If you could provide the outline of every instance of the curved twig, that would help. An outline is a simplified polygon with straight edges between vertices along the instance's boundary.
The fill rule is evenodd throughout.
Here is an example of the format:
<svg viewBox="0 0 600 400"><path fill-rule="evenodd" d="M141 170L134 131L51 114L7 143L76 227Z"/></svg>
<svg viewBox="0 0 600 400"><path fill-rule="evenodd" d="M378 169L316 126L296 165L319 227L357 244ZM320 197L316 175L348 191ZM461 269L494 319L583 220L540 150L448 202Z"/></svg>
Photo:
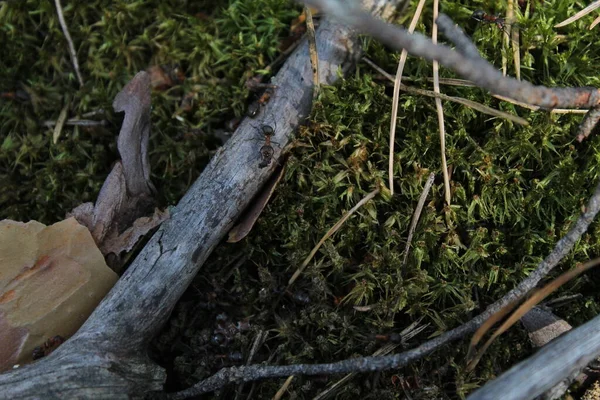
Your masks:
<svg viewBox="0 0 600 400"><path fill-rule="evenodd" d="M422 57L430 61L436 60L441 64L453 70L464 78L472 81L481 87L500 95L506 96L516 100L550 109L555 108L593 108L600 103L600 92L594 87L569 88L548 88L544 86L537 86L525 81L519 81L513 78L505 77L493 66L479 57L475 58L469 57L444 45L435 45L425 36L417 33L409 34L404 28L387 23L364 12L353 2L347 2L339 0L305 0L306 3L318 8L340 21L364 33L368 34L391 48L398 50L405 49L413 55ZM454 42L464 35L460 29L454 27L453 21L446 14L440 14L437 21L438 26L449 39ZM461 32L459 36L455 36L457 32Z"/></svg>

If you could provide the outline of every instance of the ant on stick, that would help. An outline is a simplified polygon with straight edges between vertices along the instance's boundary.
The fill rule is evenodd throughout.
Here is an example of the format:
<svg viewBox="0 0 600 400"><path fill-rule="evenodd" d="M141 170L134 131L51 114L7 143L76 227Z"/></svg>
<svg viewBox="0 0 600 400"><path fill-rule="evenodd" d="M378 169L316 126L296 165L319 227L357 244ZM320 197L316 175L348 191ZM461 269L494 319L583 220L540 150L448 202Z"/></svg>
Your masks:
<svg viewBox="0 0 600 400"><path fill-rule="evenodd" d="M264 168L270 165L274 154L274 150L271 144L271 138L274 134L274 131L272 127L268 125L263 125L261 129L265 137L265 144L261 147L260 152L262 160L259 164L259 168Z"/></svg>

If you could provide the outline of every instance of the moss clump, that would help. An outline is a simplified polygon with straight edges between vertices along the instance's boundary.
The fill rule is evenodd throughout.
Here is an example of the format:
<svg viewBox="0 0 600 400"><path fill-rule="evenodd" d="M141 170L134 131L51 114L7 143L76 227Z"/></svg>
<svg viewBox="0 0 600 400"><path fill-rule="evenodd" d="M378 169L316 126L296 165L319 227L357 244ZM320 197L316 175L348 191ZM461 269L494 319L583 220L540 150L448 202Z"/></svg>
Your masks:
<svg viewBox="0 0 600 400"><path fill-rule="evenodd" d="M137 72L153 65L179 65L186 77L183 83L153 94L151 153L152 177L167 203L175 203L198 175L217 145L211 133L224 127L227 120L242 114L249 95L243 82L273 60L281 37L287 37L290 19L297 15L298 7L282 0L211 2L174 1L98 1L64 4L64 11L77 51L85 86L79 89L53 3L32 1L4 2L0 5L0 77L0 92L6 94L0 100L0 184L4 190L0 194L0 217L20 220L37 219L48 224L61 219L66 211L83 202L94 200L113 162L117 159L116 140L121 118L113 114L111 105L115 95ZM45 120L56 120L66 104L69 118L104 109L107 128L65 127L58 145L51 144L52 130L42 125ZM180 105L184 96L193 99L189 110L184 110ZM22 101L3 98L15 92L26 100Z"/></svg>

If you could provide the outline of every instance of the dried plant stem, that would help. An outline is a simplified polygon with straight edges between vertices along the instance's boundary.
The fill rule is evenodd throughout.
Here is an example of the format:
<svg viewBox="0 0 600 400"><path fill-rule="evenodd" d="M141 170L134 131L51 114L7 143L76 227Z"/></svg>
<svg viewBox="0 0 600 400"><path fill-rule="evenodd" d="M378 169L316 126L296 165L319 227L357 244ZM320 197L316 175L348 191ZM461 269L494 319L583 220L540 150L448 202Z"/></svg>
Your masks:
<svg viewBox="0 0 600 400"><path fill-rule="evenodd" d="M368 194L362 199L339 220L321 239L318 243L312 250L308 256L303 262L301 266L298 268L290 279L288 283L288 289L300 275L314 256L318 250L326 240L334 234L345 222L345 221L361 207L379 193L379 189L376 189Z"/></svg>
<svg viewBox="0 0 600 400"><path fill-rule="evenodd" d="M425 184L412 218L406 245L405 248L402 266L403 267L405 266L408 258L411 244L414 233L417 225L420 218L421 213L429 192L434 182L435 174L431 173L428 178Z"/></svg>
<svg viewBox="0 0 600 400"><path fill-rule="evenodd" d="M435 100L440 138L441 166L443 175L445 192L444 193L447 207L451 205L451 196L450 181L446 157L445 132L444 116L442 104L440 98L436 96ZM432 40L433 44L437 44L437 24L434 22L437 20L439 11L439 0L434 0L433 9L433 17ZM439 63L436 61L433 62L433 84L435 93L440 93L439 74Z"/></svg>
<svg viewBox="0 0 600 400"><path fill-rule="evenodd" d="M514 0L508 0L507 5L506 22L507 20L510 24L506 25L504 30L505 35L504 36L507 49L512 48L513 57L513 61L515 69L515 76L517 80L520 80L520 60L519 37L519 32L518 27L511 24L515 19L514 4Z"/></svg>
<svg viewBox="0 0 600 400"><path fill-rule="evenodd" d="M388 182L389 188L392 196L394 194L393 175L394 158L395 136L397 119L399 96L401 82L403 70L408 54L407 50L403 49L400 58L394 82L394 86L392 104L392 113L390 123L389 159ZM408 28L408 32L412 33L416 27L426 0L420 0L414 15Z"/></svg>
<svg viewBox="0 0 600 400"><path fill-rule="evenodd" d="M66 22L64 18L63 12L60 0L55 0L55 3L60 24L63 32L68 43L69 50L71 58L80 87L84 85L83 79L79 69L79 65L73 41L70 35Z"/></svg>
<svg viewBox="0 0 600 400"><path fill-rule="evenodd" d="M598 17L590 24L589 29L590 30L592 30L596 25L600 23L600 16Z"/></svg>
<svg viewBox="0 0 600 400"><path fill-rule="evenodd" d="M313 22L312 13L309 6L305 6L304 11L306 18L307 35L308 39L309 47L309 52L313 75L313 82L314 86L313 91L313 103L317 99L319 92L320 88L319 67L319 61L316 41L315 34L315 27Z"/></svg>
<svg viewBox="0 0 600 400"><path fill-rule="evenodd" d="M598 8L600 8L600 0L597 0L580 11L571 17L555 25L554 28L564 27L565 26L573 22L574 22Z"/></svg>
<svg viewBox="0 0 600 400"><path fill-rule="evenodd" d="M587 114L589 110L575 109L563 109L557 108L549 110L544 109L540 107L517 101L507 97L499 95L491 95L494 97L507 102L529 109L533 111L538 111L540 110L549 112L555 114Z"/></svg>

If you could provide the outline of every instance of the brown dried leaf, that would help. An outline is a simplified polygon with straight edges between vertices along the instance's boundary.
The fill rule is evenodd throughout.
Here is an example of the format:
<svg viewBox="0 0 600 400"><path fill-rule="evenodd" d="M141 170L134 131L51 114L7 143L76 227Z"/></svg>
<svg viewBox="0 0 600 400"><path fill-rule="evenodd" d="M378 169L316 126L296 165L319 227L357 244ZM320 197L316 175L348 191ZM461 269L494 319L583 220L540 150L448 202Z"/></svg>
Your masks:
<svg viewBox="0 0 600 400"><path fill-rule="evenodd" d="M271 197L285 170L285 166L280 166L273 176L267 182L262 190L253 201L253 202L239 222L236 226L232 228L229 234L227 242L230 243L234 243L238 242L247 236Z"/></svg>
<svg viewBox="0 0 600 400"><path fill-rule="evenodd" d="M140 72L130 81L116 97L112 105L116 112L125 111L125 116L118 139L118 147L122 160L117 162L104 183L94 207L89 202L74 209L70 215L76 217L78 221L88 227L94 239L105 256L112 252L116 255L126 250L130 250L140 237L168 217L168 212L163 213L157 212L153 217L138 219L151 212L154 205L153 196L155 189L150 180L150 170L148 154L148 147L150 131L150 76L145 72ZM120 264L111 262L111 267L119 268Z"/></svg>
<svg viewBox="0 0 600 400"><path fill-rule="evenodd" d="M0 344L0 371L11 368L13 364L31 362L34 347L44 344L45 339L58 335L68 337L74 334L117 280L118 276L107 267L87 228L77 223L73 217L48 227L33 220L26 224L8 220L0 221Z"/></svg>

